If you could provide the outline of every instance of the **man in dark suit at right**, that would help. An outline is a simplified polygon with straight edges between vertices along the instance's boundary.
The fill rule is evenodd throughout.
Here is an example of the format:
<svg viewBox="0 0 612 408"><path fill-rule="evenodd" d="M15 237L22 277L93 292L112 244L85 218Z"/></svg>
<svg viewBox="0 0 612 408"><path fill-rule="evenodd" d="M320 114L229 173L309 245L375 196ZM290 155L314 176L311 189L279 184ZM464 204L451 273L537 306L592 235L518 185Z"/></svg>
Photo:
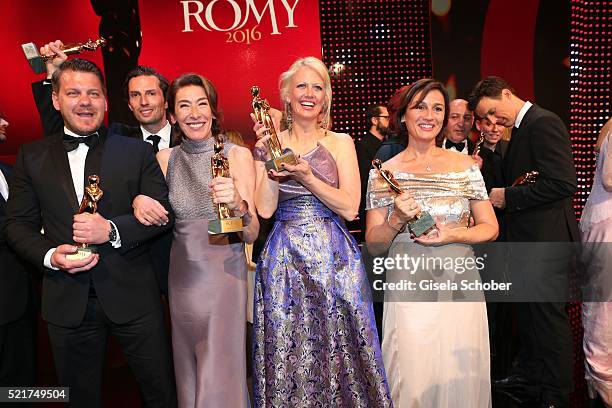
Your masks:
<svg viewBox="0 0 612 408"><path fill-rule="evenodd" d="M566 127L557 115L530 102L521 100L506 81L498 77L487 77L476 85L469 99L469 105L479 118L485 118L496 124L513 128L511 140L503 162L505 188L493 188L488 196L495 207L506 209L506 237L508 242L538 243L569 242L578 240L577 224L572 204L572 198L577 188L576 172L572 157L572 147ZM569 407L569 394L572 389L572 338L564 302L539 301L517 304L518 329L521 340L521 351L515 373L509 377L494 382L494 388L510 390L528 390L535 386L541 407ZM547 285L566 285L569 260L566 265L559 268L555 273L532 283L546 289ZM513 186L515 179L530 171L536 171L540 174L534 184ZM535 274L540 271L532 269Z"/></svg>
<svg viewBox="0 0 612 408"><path fill-rule="evenodd" d="M112 123L109 128L113 133L142 140L153 145L154 153L166 148L173 147L179 142L166 116L167 107L166 94L169 84L168 80L153 68L142 66L138 66L129 72L124 81L124 90L129 108L140 125L134 126L118 123ZM34 99L40 115L45 135L49 136L62 131L64 124L63 119L58 111L53 107L51 95L52 89L50 80L53 74L68 57L61 50L62 44L60 40L43 45L40 50L41 55L48 55L55 54L54 58L47 60L47 79L33 83L32 88ZM160 288L163 295L168 296L168 283L169 255L172 237L170 231L154 239L151 244L151 254ZM163 222L168 222L167 214L161 204L145 196L140 196L134 201L135 212L139 219L152 218L146 214L154 214L156 220Z"/></svg>

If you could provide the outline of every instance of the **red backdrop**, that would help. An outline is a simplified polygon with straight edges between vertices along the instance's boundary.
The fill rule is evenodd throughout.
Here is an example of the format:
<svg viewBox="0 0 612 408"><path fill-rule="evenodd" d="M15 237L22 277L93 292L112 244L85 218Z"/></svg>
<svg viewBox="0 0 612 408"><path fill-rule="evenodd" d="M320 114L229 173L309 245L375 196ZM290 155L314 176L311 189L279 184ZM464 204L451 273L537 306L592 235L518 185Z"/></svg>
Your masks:
<svg viewBox="0 0 612 408"><path fill-rule="evenodd" d="M274 106L279 106L278 89L278 77L298 57L312 55L321 57L321 45L319 27L318 2L311 0L252 0L194 1L140 0L140 11L143 36L140 64L154 66L170 79L183 73L193 71L206 77L214 83L219 93L219 103L224 115L225 128L239 130L247 140L252 138L252 124L250 118L250 87L256 84L260 86L262 95ZM295 6L289 13L286 8Z"/></svg>
<svg viewBox="0 0 612 408"><path fill-rule="evenodd" d="M77 2L66 0L56 0L52 2L42 2L31 0L16 2L6 1L0 2L0 15L2 19L0 26L0 48L3 60L0 78L0 111L10 123L7 133L9 142L0 145L0 160L12 162L20 144L42 137L42 129L31 93L30 83L45 77L42 75L35 75L31 70L21 48L21 43L34 42L37 46L53 40L61 39L65 42L83 41L90 37L97 37L99 20L88 1ZM87 57L102 67L102 58L100 53L88 53Z"/></svg>
<svg viewBox="0 0 612 408"><path fill-rule="evenodd" d="M278 106L278 77L298 57L310 55L321 57L318 2L310 0L207 0L193 1L141 0L139 4L142 29L142 50L138 63L153 66L170 79L186 72L196 72L209 78L217 88L226 127L239 130L247 140L252 138L250 117L250 87L255 84L261 87L262 93L274 106ZM27 0L20 2L0 2L0 9L4 22L0 26L0 45L4 62L0 79L0 110L10 123L7 143L0 145L0 160L12 161L20 144L39 138L42 133L40 122L31 96L30 83L43 77L33 74L24 56L20 44L33 41L38 45L56 39L71 42L97 37L99 20L88 1L77 2L65 0L46 2ZM88 53L84 56L102 66L101 53Z"/></svg>

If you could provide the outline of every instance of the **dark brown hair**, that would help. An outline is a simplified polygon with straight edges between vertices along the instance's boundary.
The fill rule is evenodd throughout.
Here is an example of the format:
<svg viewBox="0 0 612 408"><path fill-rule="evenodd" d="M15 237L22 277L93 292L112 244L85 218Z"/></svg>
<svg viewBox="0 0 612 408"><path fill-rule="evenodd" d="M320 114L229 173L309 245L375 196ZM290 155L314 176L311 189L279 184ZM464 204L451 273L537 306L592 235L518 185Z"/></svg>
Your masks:
<svg viewBox="0 0 612 408"><path fill-rule="evenodd" d="M165 99L169 86L168 80L156 70L153 68L145 66L137 66L137 67L129 71L125 79L123 86L124 93L125 97L129 100L129 81L134 78L142 76L153 76L157 78L159 82L159 86Z"/></svg>
<svg viewBox="0 0 612 408"><path fill-rule="evenodd" d="M52 88L55 93L59 93L61 75L66 71L92 73L97 76L101 83L102 90L106 96L106 90L104 78L100 69L97 65L90 61L79 58L74 58L65 61L53 72L51 80Z"/></svg>
<svg viewBox="0 0 612 408"><path fill-rule="evenodd" d="M468 99L468 109L475 112L477 106L481 99L485 97L491 98L500 99L501 95L503 89L509 89L513 94L517 94L514 89L507 81L500 77L494 76L489 76L478 82L472 91Z"/></svg>
<svg viewBox="0 0 612 408"><path fill-rule="evenodd" d="M218 108L218 97L216 89L210 80L200 75L193 73L187 73L173 80L168 89L166 100L168 104L168 110L173 116L175 113L175 109L176 95L179 89L189 86L198 86L203 88L208 100L213 116L211 133L212 132L213 137L218 136L222 130L221 124L222 120L221 116L222 112ZM183 133L176 123L175 130L177 135L182 139Z"/></svg>
<svg viewBox="0 0 612 408"><path fill-rule="evenodd" d="M429 78L425 78L417 81L409 85L401 87L391 98L388 105L389 107L391 121L390 126L395 133L400 136L407 136L407 129L405 123L402 122L402 119L408 109L414 108L420 104L431 91L437 90L442 93L444 100L445 107L443 124L441 128L441 133L447 123L449 114L448 110L449 102L449 96L443 85L439 81ZM418 100L414 99L419 94Z"/></svg>

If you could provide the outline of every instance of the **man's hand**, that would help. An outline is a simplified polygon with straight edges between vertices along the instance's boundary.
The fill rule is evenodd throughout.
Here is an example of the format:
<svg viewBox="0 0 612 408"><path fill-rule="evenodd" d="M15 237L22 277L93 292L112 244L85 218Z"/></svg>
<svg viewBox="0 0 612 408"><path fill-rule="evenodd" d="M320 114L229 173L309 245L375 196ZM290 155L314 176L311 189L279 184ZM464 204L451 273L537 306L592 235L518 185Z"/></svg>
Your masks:
<svg viewBox="0 0 612 408"><path fill-rule="evenodd" d="M504 209L505 207L505 189L503 188L493 188L489 194L489 198L491 202L492 205L497 208Z"/></svg>
<svg viewBox="0 0 612 408"><path fill-rule="evenodd" d="M75 245L64 244L57 247L50 259L51 266L72 274L89 270L97 264L99 260L99 254L91 254L87 257L81 260L70 260L66 258L66 255L76 253L78 248Z"/></svg>
<svg viewBox="0 0 612 408"><path fill-rule="evenodd" d="M157 226L166 225L169 221L168 216L168 211L156 200L145 195L139 195L134 198L132 205L134 209L134 215L140 223L146 226L157 225Z"/></svg>
<svg viewBox="0 0 612 408"><path fill-rule="evenodd" d="M110 222L103 217L99 213L91 214L82 213L84 214L78 214L74 216L73 231L73 240L78 243L97 244L102 244L109 241L109 233L111 229Z"/></svg>
<svg viewBox="0 0 612 408"><path fill-rule="evenodd" d="M68 59L67 55L63 52L61 48L63 45L62 41L56 40L56 41L48 43L41 47L39 52L41 56L49 56L55 54L55 57L46 61L47 75L47 79L51 79L52 75L59 67L62 63Z"/></svg>

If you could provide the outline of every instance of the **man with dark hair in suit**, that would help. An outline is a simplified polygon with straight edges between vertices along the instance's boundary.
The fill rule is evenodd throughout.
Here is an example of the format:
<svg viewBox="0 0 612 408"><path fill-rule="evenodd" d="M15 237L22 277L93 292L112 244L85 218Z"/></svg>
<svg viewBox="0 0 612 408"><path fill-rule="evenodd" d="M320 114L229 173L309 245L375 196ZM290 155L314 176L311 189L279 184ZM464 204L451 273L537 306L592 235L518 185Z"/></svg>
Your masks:
<svg viewBox="0 0 612 408"><path fill-rule="evenodd" d="M174 220L169 204L167 187L151 146L138 140L123 137L105 129L102 124L106 107L106 95L102 74L95 64L78 58L64 62L52 76L54 107L60 111L64 121L63 132L20 147L10 185L11 192L7 206L6 239L19 255L44 269L42 315L47 322L59 383L70 388L70 405L78 407L99 407L101 403L102 370L107 337L110 333L116 337L137 380L146 406L153 407L176 406L176 397L168 342L159 295L159 291L150 259L147 241L170 228ZM159 201L168 212L169 222L164 225L145 226L137 221L132 208L133 199L141 193ZM99 176L103 196L97 204L97 214L76 214L84 192L85 179L94 174ZM73 259L67 256L77 251L74 242L97 245L97 252L82 259Z"/></svg>
<svg viewBox="0 0 612 408"><path fill-rule="evenodd" d="M389 114L385 105L370 105L366 110L365 114L366 118L366 125L369 127L367 133L355 143L355 147L358 160L358 164L361 181L361 200L359 208L359 215L362 237L364 236L365 226L365 196L367 189L368 178L372 160L386 136L389 123Z"/></svg>
<svg viewBox="0 0 612 408"><path fill-rule="evenodd" d="M142 66L138 66L128 73L124 82L124 92L129 108L140 125L134 126L118 123L112 123L108 129L115 133L124 136L143 140L153 145L154 153L166 148L172 147L179 142L166 116L167 105L166 94L169 84L168 80L153 68ZM47 61L47 80L36 82L32 84L33 95L42 121L45 134L50 135L60 132L64 124L61 116L52 104L50 80L53 74L68 57L61 51L62 41L56 41L44 45L40 50L41 55L55 54L56 57ZM151 252L157 277L162 293L167 296L168 292L168 283L169 255L171 243L171 233L161 235L151 243ZM167 214L161 204L145 196L141 196L136 200L135 210L140 217L144 213L154 214L155 218L164 222L168 221Z"/></svg>
<svg viewBox="0 0 612 408"><path fill-rule="evenodd" d="M469 99L470 109L474 110L478 118L485 118L494 124L512 128L512 136L502 164L505 188L492 188L489 196L493 206L506 209L506 238L508 242L541 243L577 241L578 235L577 224L571 201L577 187L576 174L569 135L561 119L555 114L518 97L512 87L500 77L487 77L476 85ZM517 390L539 389L539 396L543 407L569 407L569 394L572 388L572 341L565 304L561 302L539 301L517 304L518 327L521 343L518 365L513 375L493 383L498 389ZM563 292L570 266L569 258L558 263L556 269L546 268L546 276L542 276L543 266L551 263L549 258L541 259L541 253L520 254L524 261L510 273L523 273L532 285L552 295ZM513 186L515 180L524 174L535 170L540 174L534 184ZM534 245L540 252L544 247ZM538 265L534 261L545 262Z"/></svg>
<svg viewBox="0 0 612 408"><path fill-rule="evenodd" d="M34 386L36 382L35 362L36 354L36 313L34 293L27 265L20 260L12 249L7 245L4 229L6 214L6 203L9 196L9 190L8 181L11 175L11 166L5 163L0 162L0 386ZM6 132L9 124L0 113L0 144L7 139Z"/></svg>

